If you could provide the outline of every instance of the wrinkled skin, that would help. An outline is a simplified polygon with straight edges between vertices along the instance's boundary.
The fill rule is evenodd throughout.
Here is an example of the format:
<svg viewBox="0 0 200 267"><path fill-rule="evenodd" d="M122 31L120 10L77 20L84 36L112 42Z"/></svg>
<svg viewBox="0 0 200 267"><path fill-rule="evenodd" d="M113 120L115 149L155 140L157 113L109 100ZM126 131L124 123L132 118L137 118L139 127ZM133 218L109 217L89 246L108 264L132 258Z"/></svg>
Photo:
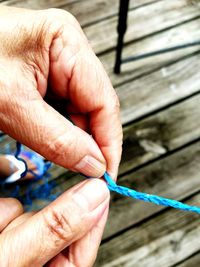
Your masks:
<svg viewBox="0 0 200 267"><path fill-rule="evenodd" d="M36 151L49 160L71 170L93 177L101 177L106 169L115 180L121 155L122 135L122 130L119 117L119 102L114 90L101 64L95 55L75 18L65 11L54 9L37 11L0 7L0 129L14 138ZM80 184L71 189L43 210L33 214L24 214L20 203L12 199L0 199L0 215L0 266L42 266L46 264L50 266L92 266L95 259L108 213L109 193L104 182L97 179L91 179ZM53 100L54 104L62 103L62 107L66 113L75 124L73 124L43 100L44 95Z"/></svg>
<svg viewBox="0 0 200 267"><path fill-rule="evenodd" d="M92 266L95 260L98 249L107 217L109 201L109 193L107 187L103 181L99 179L92 179L83 182L70 189L59 197L56 201L52 202L49 206L38 212L34 213L23 213L23 209L20 203L15 199L0 199L0 208L1 212L0 221L0 263L1 267L20 267L24 266L31 267L44 266L45 263L48 266L56 266L60 267L67 266L87 266Z"/></svg>

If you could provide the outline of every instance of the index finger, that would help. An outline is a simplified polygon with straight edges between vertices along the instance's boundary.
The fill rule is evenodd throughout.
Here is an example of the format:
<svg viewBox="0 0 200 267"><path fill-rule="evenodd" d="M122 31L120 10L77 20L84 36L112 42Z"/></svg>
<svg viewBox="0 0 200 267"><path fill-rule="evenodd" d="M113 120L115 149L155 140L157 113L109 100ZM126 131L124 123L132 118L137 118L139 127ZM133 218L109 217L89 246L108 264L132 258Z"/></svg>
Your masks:
<svg viewBox="0 0 200 267"><path fill-rule="evenodd" d="M85 40L86 39L80 36L76 39L83 43L76 45L80 48L72 50L70 46L66 45L63 49L55 64L53 62L51 69L51 81L54 88L60 95L66 97L80 113L85 114L85 113L89 114L89 125L91 134L101 150L107 162L107 172L115 179L117 175L118 168L121 156L122 144L122 128L120 120L119 104L119 100L101 63ZM59 37L62 38L66 38L66 34L65 37Z"/></svg>

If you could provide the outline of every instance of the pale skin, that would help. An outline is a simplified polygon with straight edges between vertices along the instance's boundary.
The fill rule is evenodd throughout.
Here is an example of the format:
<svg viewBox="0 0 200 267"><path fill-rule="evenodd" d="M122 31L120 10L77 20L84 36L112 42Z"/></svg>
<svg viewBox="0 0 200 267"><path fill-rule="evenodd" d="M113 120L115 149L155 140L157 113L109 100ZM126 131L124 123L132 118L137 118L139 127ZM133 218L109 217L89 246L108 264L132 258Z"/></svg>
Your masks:
<svg viewBox="0 0 200 267"><path fill-rule="evenodd" d="M24 213L21 205L16 199L0 199L0 267L15 266L58 266L89 267L94 263L108 214L109 198L109 192L105 183L99 179L106 170L116 180L121 155L122 137L122 130L119 115L119 102L114 90L101 64L92 50L80 26L74 17L65 11L55 9L39 11L0 7L0 130L8 134L22 143L41 154L45 158L68 169L96 178L87 180L70 189L47 207L36 213ZM66 111L76 126L60 114L42 99L47 94L51 94L55 101L66 101Z"/></svg>

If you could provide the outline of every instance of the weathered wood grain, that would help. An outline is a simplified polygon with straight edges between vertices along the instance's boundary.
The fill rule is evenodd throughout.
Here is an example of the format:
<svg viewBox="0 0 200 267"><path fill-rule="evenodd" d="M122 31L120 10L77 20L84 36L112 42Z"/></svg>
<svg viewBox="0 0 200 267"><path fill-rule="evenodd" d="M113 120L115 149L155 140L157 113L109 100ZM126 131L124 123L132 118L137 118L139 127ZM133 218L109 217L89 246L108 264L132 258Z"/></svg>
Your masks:
<svg viewBox="0 0 200 267"><path fill-rule="evenodd" d="M119 174L122 174L149 161L167 153L168 152L178 148L200 137L200 123L197 123L200 117L200 94L194 97L193 97L188 100L174 106L140 121L138 123L134 123L129 126L124 128L123 148L122 159L119 170Z"/></svg>
<svg viewBox="0 0 200 267"><path fill-rule="evenodd" d="M176 267L196 267L200 266L200 252L196 254L190 258L180 264L176 265Z"/></svg>
<svg viewBox="0 0 200 267"><path fill-rule="evenodd" d="M195 47L176 51L177 52L172 52L158 56L144 59L126 64L122 64L122 71L120 75L113 74L113 67L115 60L115 51L112 51L101 56L99 58L103 64L111 80L114 87L118 87L119 85L124 83L135 78L146 74L146 73L155 71L157 69L165 67L168 64L179 60L185 56L188 56L192 53L200 50L200 45ZM200 35L200 19L196 19L191 21L156 34L129 44L124 46L123 53L123 58L126 58L135 55L148 52L157 50L166 47L170 47L182 43L192 42L198 40Z"/></svg>
<svg viewBox="0 0 200 267"><path fill-rule="evenodd" d="M38 9L42 9L54 7L58 8L62 8L70 12L78 19L79 23L83 26L90 24L95 23L95 21L99 21L112 16L116 16L118 14L118 10L119 0L108 0L110 1L102 0L83 0L85 1L75 0L68 1L64 0L44 0L40 1L32 0L27 1L25 0L10 0L8 1L4 1L4 4L11 6L15 6L27 8ZM140 6L148 4L155 0L131 0L129 6L130 9L137 8Z"/></svg>
<svg viewBox="0 0 200 267"><path fill-rule="evenodd" d="M58 7L63 6L75 15L82 25L87 24L91 24L93 20L96 21L103 19L99 22L89 26L84 29L96 53L99 53L115 47L116 43L117 34L116 30L118 17L117 12L118 1L113 0L109 1L97 0L91 3L89 0L83 1L72 1L66 2L62 0L52 1L53 0L45 1L36 1L32 0L26 1L19 1L14 0L2 2L2 4L35 8ZM175 0L169 4L167 1L156 1L145 0L141 1L137 0L135 4L132 0L130 6L132 8L141 6L140 8L134 9L129 12L129 19L128 23L129 25L126 36L125 42L128 42L139 39L154 33L184 22L193 18L199 15L200 7L200 3L198 2L194 5L188 4L187 0ZM106 16L108 18L103 20Z"/></svg>
<svg viewBox="0 0 200 267"><path fill-rule="evenodd" d="M188 257L200 249L200 220L199 215L175 210L170 210L142 224L131 229L110 241L102 245L100 249L98 258L95 266L113 267L117 267L121 266L126 267L147 267L145 266L154 267L169 267ZM189 204L200 203L200 194L190 199ZM198 265L182 265L185 266L193 266L197 267Z"/></svg>
<svg viewBox="0 0 200 267"><path fill-rule="evenodd" d="M150 193L176 199L181 199L192 194L200 189L199 182L199 178L200 166L199 162L200 158L200 142L176 153L172 155L147 166L138 171L131 173L119 180L119 183L142 192ZM122 197L117 195L112 195L112 204L107 227L105 232L104 237L108 237L115 233L132 225L163 209L163 207L149 204L145 204L142 202L135 201L131 199Z"/></svg>
<svg viewBox="0 0 200 267"><path fill-rule="evenodd" d="M200 87L199 71L200 65L200 53L184 60L168 66L148 75L142 77L136 80L128 82L115 89L119 97L121 106L121 117L123 124L130 122L158 109L168 105L186 97L194 93L199 91Z"/></svg>
<svg viewBox="0 0 200 267"><path fill-rule="evenodd" d="M200 142L195 144L163 159L155 162L135 172L130 173L119 180L119 184L132 188L142 192L146 192L152 194L157 194L166 197L177 199L182 199L200 190L199 180L200 166ZM112 195L112 201L108 224L105 233L104 237L112 236L113 234L134 224L137 223L155 213L163 209L163 207L149 204L145 204L142 202L135 201L132 199L117 195Z"/></svg>
<svg viewBox="0 0 200 267"><path fill-rule="evenodd" d="M37 9L54 8L52 7L58 8L61 6L66 5L66 7L69 3L69 5L75 2L81 2L81 0L9 0L7 1L1 1L3 5L20 7L24 8Z"/></svg>
<svg viewBox="0 0 200 267"><path fill-rule="evenodd" d="M76 17L83 27L93 24L99 21L104 20L110 17L116 16L118 15L119 1L117 0L97 0L93 1L89 0L86 0L79 2L66 6L61 7L69 11L76 16ZM152 0L130 0L129 7L130 9L134 9L144 5L151 4L149 3L155 2ZM87 17L84 11L83 13L84 9L87 13Z"/></svg>
<svg viewBox="0 0 200 267"><path fill-rule="evenodd" d="M159 31L162 31L168 28L192 19L200 15L200 1L195 5L189 5L186 0L174 0L169 3L168 1L159 1L137 9L129 12L128 23L129 27L128 27L125 39L125 43L127 42L134 41L149 35L154 34ZM84 28L84 30L93 48L96 53L101 53L116 46L116 42L117 34L116 30L117 24L117 17L113 17L95 24L88 27Z"/></svg>

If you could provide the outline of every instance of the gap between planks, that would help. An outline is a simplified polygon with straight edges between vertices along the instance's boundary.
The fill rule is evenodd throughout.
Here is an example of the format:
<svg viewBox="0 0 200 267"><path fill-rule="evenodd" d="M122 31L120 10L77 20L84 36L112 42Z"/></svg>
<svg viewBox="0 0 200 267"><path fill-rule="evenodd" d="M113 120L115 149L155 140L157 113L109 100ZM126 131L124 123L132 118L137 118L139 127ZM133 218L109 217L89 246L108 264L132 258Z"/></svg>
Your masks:
<svg viewBox="0 0 200 267"><path fill-rule="evenodd" d="M170 64L181 60L185 57L189 57L193 53L200 50L200 46L186 49L149 58L126 64L122 64L122 71L120 75L113 74L113 66L115 58L115 51L109 52L104 55L99 57L100 60L104 66L115 88L117 88L128 82L130 82L140 77L145 76L160 69L161 69ZM136 55L159 49L166 46L170 47L178 44L181 42L186 43L188 39L192 42L198 39L200 35L200 18L193 20L186 23L160 33L149 37L131 44L125 46L123 50L123 57L127 57L131 55Z"/></svg>
<svg viewBox="0 0 200 267"><path fill-rule="evenodd" d="M200 250L199 252L195 254L190 256L189 258L185 260L185 259L179 264L174 265L173 267L196 267L200 266Z"/></svg>
<svg viewBox="0 0 200 267"><path fill-rule="evenodd" d="M200 8L200 3L193 5L188 4L187 0L174 0L172 1L164 1L160 1L137 9L129 12L128 21L128 26L125 38L125 42L132 42L145 37L175 26L177 24L183 23L196 17L199 16ZM101 22L91 26L84 28L84 30L94 50L98 54L103 53L116 47L117 33L116 29L117 25L117 16L110 19Z"/></svg>
<svg viewBox="0 0 200 267"><path fill-rule="evenodd" d="M200 237L199 232L200 228L199 221L199 215L197 214L188 213L176 210L167 210L167 211L137 226L130 229L124 233L104 244L100 247L98 259L95 266L114 267L122 266L127 267L131 266L138 267L147 267L145 266L154 267L169 267L187 258L192 254L196 253L200 248ZM186 202L192 204L200 202L200 196L196 195Z"/></svg>

